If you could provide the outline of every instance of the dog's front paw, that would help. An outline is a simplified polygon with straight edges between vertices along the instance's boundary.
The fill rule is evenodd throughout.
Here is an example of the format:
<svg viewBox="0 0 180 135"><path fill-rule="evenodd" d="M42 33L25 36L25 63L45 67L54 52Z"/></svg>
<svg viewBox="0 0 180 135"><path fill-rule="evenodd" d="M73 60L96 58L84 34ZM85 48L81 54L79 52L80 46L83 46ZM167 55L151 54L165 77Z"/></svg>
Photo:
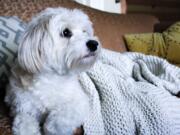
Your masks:
<svg viewBox="0 0 180 135"><path fill-rule="evenodd" d="M53 119L55 120L51 120L47 122L46 120L46 123L44 125L44 134L47 135L73 135L73 130L74 132L73 128L68 125L66 125L62 123L57 119Z"/></svg>
<svg viewBox="0 0 180 135"><path fill-rule="evenodd" d="M12 127L13 133L13 135L41 135L40 132L39 124L37 120L34 118L26 114L18 114L15 118L13 124L13 129Z"/></svg>
<svg viewBox="0 0 180 135"><path fill-rule="evenodd" d="M78 126L77 126L76 122L72 120L69 116L67 118L66 116L68 115L61 115L61 113L57 111L57 112L55 111L53 112L51 112L46 119L46 120L44 124L44 134L47 135L73 135L74 133L74 132Z"/></svg>

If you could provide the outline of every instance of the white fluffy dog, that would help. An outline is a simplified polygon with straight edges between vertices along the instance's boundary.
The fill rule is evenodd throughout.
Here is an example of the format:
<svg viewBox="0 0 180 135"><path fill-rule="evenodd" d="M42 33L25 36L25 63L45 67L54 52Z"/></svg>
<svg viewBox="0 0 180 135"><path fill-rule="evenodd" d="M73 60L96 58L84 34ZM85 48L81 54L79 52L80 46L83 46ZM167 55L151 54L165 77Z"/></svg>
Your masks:
<svg viewBox="0 0 180 135"><path fill-rule="evenodd" d="M12 70L12 76L10 80L10 84L7 90L5 101L10 105L11 113L14 118L13 127L13 131L14 135L39 135L43 134L48 135L71 135L76 128L83 124L84 120L88 115L89 109L89 101L88 97L81 87L78 80L78 75L79 73L88 69L93 65L100 51L100 44L96 37L93 34L92 24L89 19L88 16L81 11L76 9L72 10L61 8L48 8L33 18L23 36L18 52L18 66L15 66Z"/></svg>

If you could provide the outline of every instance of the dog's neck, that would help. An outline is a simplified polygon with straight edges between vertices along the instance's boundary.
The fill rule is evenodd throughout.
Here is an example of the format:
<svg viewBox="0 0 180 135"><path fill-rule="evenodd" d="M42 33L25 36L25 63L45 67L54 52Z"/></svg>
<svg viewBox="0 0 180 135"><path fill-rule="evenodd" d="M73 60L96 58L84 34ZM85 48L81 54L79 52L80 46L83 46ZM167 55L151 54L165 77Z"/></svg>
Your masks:
<svg viewBox="0 0 180 135"><path fill-rule="evenodd" d="M18 85L21 87L27 88L28 87L32 84L32 81L36 78L37 81L37 78L40 79L45 77L50 79L57 78L60 80L64 81L63 82L71 80L78 80L78 73L71 72L67 72L63 74L60 73L54 70L44 71L37 73L33 74L23 70L20 66L16 65L11 71L12 71L12 75L14 79L15 78Z"/></svg>
<svg viewBox="0 0 180 135"><path fill-rule="evenodd" d="M33 76L35 77L42 78L40 77L45 78L43 77L50 78L56 78L66 81L67 79L67 81L71 79L75 79L78 78L78 74L74 73L59 74L58 72L50 71L48 72L42 72L35 75Z"/></svg>

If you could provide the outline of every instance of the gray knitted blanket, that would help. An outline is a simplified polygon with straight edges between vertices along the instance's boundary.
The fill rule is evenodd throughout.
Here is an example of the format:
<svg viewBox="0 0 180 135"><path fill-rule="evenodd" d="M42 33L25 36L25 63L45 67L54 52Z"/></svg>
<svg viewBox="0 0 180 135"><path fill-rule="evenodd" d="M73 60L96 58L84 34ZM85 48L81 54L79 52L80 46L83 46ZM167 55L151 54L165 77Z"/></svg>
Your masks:
<svg viewBox="0 0 180 135"><path fill-rule="evenodd" d="M99 59L91 70L86 73L80 74L80 81L87 94L89 95L91 106L91 112L88 117L84 125L85 134L88 135L132 135L136 134L141 135L180 135L180 99L175 96L180 90L180 68L177 67L170 64L166 61L157 57L151 56L147 56L142 54L136 53L125 53L121 54L103 49L101 55Z"/></svg>

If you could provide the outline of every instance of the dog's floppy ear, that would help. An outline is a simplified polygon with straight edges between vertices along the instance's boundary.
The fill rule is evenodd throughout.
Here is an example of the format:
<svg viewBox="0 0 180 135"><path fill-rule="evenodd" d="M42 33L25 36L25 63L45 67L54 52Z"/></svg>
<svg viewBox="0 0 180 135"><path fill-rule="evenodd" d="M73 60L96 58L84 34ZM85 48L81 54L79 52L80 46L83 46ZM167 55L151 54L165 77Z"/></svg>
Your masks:
<svg viewBox="0 0 180 135"><path fill-rule="evenodd" d="M49 41L51 40L50 37L48 30L49 21L48 19L46 20L41 20L37 22L30 24L28 28L25 32L20 44L18 52L18 59L19 63L22 68L30 73L36 73L40 71L43 66L45 58L45 47L48 47Z"/></svg>

